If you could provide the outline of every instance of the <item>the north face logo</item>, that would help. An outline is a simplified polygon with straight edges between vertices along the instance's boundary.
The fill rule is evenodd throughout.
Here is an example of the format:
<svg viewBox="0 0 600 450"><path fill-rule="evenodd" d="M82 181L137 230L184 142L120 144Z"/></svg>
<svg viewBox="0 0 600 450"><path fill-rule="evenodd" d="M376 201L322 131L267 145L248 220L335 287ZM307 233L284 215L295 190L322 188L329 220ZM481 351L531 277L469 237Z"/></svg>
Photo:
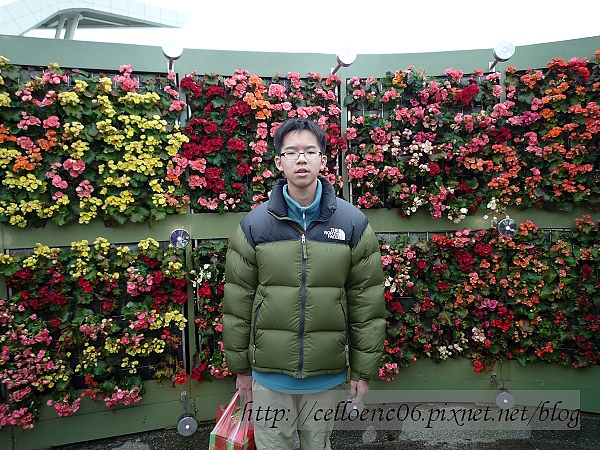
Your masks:
<svg viewBox="0 0 600 450"><path fill-rule="evenodd" d="M344 230L335 228L331 228L330 230L325 230L324 233L329 239L334 239L343 241L346 239Z"/></svg>

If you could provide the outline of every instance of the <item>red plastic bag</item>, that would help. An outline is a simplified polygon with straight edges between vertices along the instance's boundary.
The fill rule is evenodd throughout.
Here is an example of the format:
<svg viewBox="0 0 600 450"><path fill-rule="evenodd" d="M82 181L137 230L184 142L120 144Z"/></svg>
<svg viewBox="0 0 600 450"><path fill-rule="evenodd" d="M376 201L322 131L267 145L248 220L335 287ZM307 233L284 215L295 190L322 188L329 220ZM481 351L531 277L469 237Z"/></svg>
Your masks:
<svg viewBox="0 0 600 450"><path fill-rule="evenodd" d="M238 406L239 392L236 392L227 406L223 409L219 409L217 413L217 422L210 435L209 450L251 450L255 448L253 429L249 409Z"/></svg>

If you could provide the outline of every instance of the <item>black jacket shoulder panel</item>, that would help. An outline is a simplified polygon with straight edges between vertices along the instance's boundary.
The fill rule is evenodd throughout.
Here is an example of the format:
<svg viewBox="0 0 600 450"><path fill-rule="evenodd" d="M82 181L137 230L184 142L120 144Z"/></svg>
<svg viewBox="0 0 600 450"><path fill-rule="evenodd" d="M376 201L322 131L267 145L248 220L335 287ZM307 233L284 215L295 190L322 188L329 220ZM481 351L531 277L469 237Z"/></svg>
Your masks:
<svg viewBox="0 0 600 450"><path fill-rule="evenodd" d="M323 188L320 215L310 226L306 233L308 239L315 241L336 244L344 244L353 248L358 242L368 223L366 216L358 209L346 201L336 197L333 187L326 178L320 177ZM283 179L277 182L270 196L269 201L260 205L246 215L242 220L240 224L250 244L253 248L262 243L298 239L301 231L298 224L287 216L287 206L283 193L283 187L287 181Z"/></svg>
<svg viewBox="0 0 600 450"><path fill-rule="evenodd" d="M254 248L263 243L274 242L298 239L300 232L299 226L291 219L286 216L279 218L275 217L268 209L268 203L263 203L246 215L242 220L240 225L250 244Z"/></svg>

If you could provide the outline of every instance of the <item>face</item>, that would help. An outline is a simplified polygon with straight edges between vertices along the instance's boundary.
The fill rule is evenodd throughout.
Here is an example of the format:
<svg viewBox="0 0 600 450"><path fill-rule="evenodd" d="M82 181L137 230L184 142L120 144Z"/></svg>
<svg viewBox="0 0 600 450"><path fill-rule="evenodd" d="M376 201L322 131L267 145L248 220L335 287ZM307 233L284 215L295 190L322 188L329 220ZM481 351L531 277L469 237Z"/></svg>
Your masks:
<svg viewBox="0 0 600 450"><path fill-rule="evenodd" d="M326 156L322 155L314 160L307 160L304 154L295 161L290 160L283 156L274 157L277 168L283 172L288 181L288 192L294 200L303 199L310 199L311 195L313 201L316 192L317 182L317 177L324 168L327 160ZM282 144L281 153L292 151L304 152L313 151L320 152L320 149L317 138L308 130L298 130L287 134L284 138Z"/></svg>

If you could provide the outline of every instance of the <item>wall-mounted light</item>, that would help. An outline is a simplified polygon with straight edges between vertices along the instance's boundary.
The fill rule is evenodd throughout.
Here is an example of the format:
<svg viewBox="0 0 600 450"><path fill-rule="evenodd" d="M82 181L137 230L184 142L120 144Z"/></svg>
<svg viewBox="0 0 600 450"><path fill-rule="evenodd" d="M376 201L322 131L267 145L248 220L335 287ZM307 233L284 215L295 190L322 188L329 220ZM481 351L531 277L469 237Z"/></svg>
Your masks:
<svg viewBox="0 0 600 450"><path fill-rule="evenodd" d="M514 55L515 51L515 45L508 41L502 41L496 45L493 51L494 61L489 63L489 70L492 71L498 62L503 62L507 61Z"/></svg>
<svg viewBox="0 0 600 450"><path fill-rule="evenodd" d="M506 389L502 385L497 378L497 374L494 372L492 372L490 381L494 383L496 386L498 394L497 393L496 402L497 406L501 409L509 409L513 407L515 403L514 396Z"/></svg>
<svg viewBox="0 0 600 450"><path fill-rule="evenodd" d="M163 54L168 60L168 71L172 72L174 68L174 61L180 58L183 52L183 47L179 41L175 39L171 39L167 41L162 45L162 50Z"/></svg>
<svg viewBox="0 0 600 450"><path fill-rule="evenodd" d="M198 426L197 422L191 413L187 412L187 392L182 390L181 395L181 400L184 406L184 411L183 415L179 418L177 426L179 434L183 436L190 436L196 431Z"/></svg>
<svg viewBox="0 0 600 450"><path fill-rule="evenodd" d="M351 65L357 59L357 54L349 51L341 53L336 55L337 61L337 66L332 70L331 75L333 75L342 67L347 67Z"/></svg>

